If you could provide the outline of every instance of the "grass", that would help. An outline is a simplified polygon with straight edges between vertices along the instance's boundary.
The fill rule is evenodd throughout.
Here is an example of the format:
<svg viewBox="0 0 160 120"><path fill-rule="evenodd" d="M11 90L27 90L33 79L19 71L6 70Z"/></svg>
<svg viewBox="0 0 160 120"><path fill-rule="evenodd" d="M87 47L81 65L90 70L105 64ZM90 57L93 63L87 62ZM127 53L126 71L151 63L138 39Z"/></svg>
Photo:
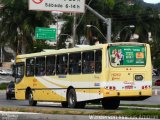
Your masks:
<svg viewBox="0 0 160 120"><path fill-rule="evenodd" d="M0 111L9 111L26 112L40 113L49 114L54 114L71 115L88 115L101 116L105 115L110 116L117 116L134 117L146 117L159 119L160 117L160 111L156 110L127 110L129 109L123 110L103 110L93 111L89 111L74 109L75 110L71 109L58 109L60 110L56 109L47 109L43 108L39 109L38 107L36 108L24 108L8 107L0 107Z"/></svg>
<svg viewBox="0 0 160 120"><path fill-rule="evenodd" d="M120 106L129 106L142 107L147 107L160 108L160 104L158 105L145 105L141 104L143 105L137 104L120 104Z"/></svg>
<svg viewBox="0 0 160 120"><path fill-rule="evenodd" d="M7 87L9 83L4 83L0 84L0 90L6 90Z"/></svg>

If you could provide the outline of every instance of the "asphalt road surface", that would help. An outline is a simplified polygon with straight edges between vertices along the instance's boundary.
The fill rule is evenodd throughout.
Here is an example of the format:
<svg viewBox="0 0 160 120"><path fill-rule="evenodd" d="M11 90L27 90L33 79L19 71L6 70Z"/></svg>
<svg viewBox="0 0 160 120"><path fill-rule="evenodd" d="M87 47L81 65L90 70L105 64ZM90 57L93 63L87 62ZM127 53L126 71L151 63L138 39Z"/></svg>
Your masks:
<svg viewBox="0 0 160 120"><path fill-rule="evenodd" d="M143 120L146 118L132 118L134 117L128 118L123 118L123 116L119 116L101 115L102 116L94 115L69 115L51 114L31 113L17 112L6 112L0 111L0 120L116 120L114 119L121 120ZM29 104L28 106L28 101L24 100L25 101L15 100L6 100L5 97L5 91L1 91L0 94L0 107L11 107L26 108L30 108ZM42 102L38 102L37 106L31 108L45 109L56 110L67 110L69 109L67 108L62 108L60 104L56 103ZM120 103L131 104L149 104L147 103L155 104L159 104L160 96L152 96L152 97L143 101L136 101L138 102L130 101L124 101ZM104 110L100 105L90 106L89 105L84 109L78 109L78 111L99 111ZM158 120L157 118L153 119L154 118L147 118L147 120ZM117 110L123 110L124 108L120 106L121 107ZM135 108L133 109L138 109L136 108ZM71 109L70 109L69 110L73 110Z"/></svg>
<svg viewBox="0 0 160 120"><path fill-rule="evenodd" d="M11 81L14 81L14 78L12 76L4 75L0 75L0 84L3 83L7 83Z"/></svg>
<svg viewBox="0 0 160 120"><path fill-rule="evenodd" d="M31 113L24 113L10 112L6 112L0 111L0 120L103 120L116 120L114 119L121 120L135 120L135 119L139 120L143 120L146 118L118 118L118 116L104 116L86 115L69 115L49 114ZM30 107L27 100L6 100L5 91L0 91L0 107L7 107L30 108ZM155 105L160 104L160 97L158 94L157 96L153 96L143 101L121 101L122 104L148 104ZM59 110L68 110L68 109L69 108L63 108L62 109L61 104L49 102L38 102L37 106L33 107L35 108L42 109ZM104 110L101 105L97 105L93 106L87 105L88 106L84 109L78 109L78 111L99 111ZM155 119L151 118L147 118L147 120L157 120L157 118ZM118 110L122 110L125 108L121 106L120 107ZM131 109L138 109L136 108L132 108L128 107ZM69 109L70 110L72 110L73 109Z"/></svg>
<svg viewBox="0 0 160 120"><path fill-rule="evenodd" d="M9 106L12 107L10 106L25 107L30 107L27 100L14 100L16 99L10 100L6 100L6 98L5 91L0 91L0 105L1 107L5 106ZM154 96L156 95L154 95L151 97L145 100L141 101L121 101L121 104L136 104L151 105L160 105L160 94L158 95ZM38 102L37 106L36 107L38 106L39 107L50 109L54 108L55 110L55 108L60 109L68 109L66 108L62 108L61 105L61 104L50 102ZM96 107L98 106L93 107L95 106L87 106L88 109L102 109L100 110L104 109L100 106ZM158 92L159 94L160 92L160 91Z"/></svg>
<svg viewBox="0 0 160 120"><path fill-rule="evenodd" d="M48 114L30 113L26 113L8 112L4 112L0 111L0 120L90 120L94 119L98 120L98 116L80 115L52 115ZM6 98L5 91L0 91L0 107L11 107L26 108L30 108L30 107L27 100L19 101L21 100L6 100ZM153 92L153 96L143 101L121 101L121 104L135 104L156 105L160 105L160 87L154 87ZM37 106L33 107L35 108L42 109L40 108L46 109L55 110L68 110L68 108L63 108L62 109L61 104L55 103L42 102L38 102ZM101 105L97 105L93 106L87 105L86 109L79 109L77 110L84 111L99 111L104 110ZM10 82L11 80L15 80L10 76L0 76L0 84L3 82ZM108 116L102 116L105 117L105 120L114 120L115 118L109 118ZM117 110L123 110L123 108L121 105L120 108ZM127 120L127 119L126 117L125 120ZM119 119L120 118L116 118L117 119ZM132 119L128 118L130 120ZM140 120L142 120L141 119L137 119ZM143 120L144 120L144 118L142 119ZM134 109L136 109L135 107ZM122 118L121 120L123 120ZM149 118L148 120L150 120ZM156 120L155 118L154 120Z"/></svg>

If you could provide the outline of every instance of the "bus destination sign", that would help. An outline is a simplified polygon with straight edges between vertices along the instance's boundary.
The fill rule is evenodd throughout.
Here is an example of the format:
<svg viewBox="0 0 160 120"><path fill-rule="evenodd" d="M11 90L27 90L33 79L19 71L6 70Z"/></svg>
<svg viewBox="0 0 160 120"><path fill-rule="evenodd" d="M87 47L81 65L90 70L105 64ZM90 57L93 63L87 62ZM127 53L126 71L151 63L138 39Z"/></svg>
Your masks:
<svg viewBox="0 0 160 120"><path fill-rule="evenodd" d="M85 0L29 0L29 10L33 10L46 11L54 11L69 12L80 13L84 13L85 11Z"/></svg>

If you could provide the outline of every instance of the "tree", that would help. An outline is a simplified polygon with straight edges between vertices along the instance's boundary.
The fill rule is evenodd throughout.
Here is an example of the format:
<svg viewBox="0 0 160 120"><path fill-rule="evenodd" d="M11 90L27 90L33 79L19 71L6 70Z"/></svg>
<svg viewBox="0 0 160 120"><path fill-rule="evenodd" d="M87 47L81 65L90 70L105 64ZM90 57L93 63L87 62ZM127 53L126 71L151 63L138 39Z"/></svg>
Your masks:
<svg viewBox="0 0 160 120"><path fill-rule="evenodd" d="M35 27L47 27L53 18L52 14L49 12L31 11L28 10L28 0L1 0L0 4L4 5L3 6L0 13L0 17L2 18L0 26L1 24L1 29L0 33L4 35L2 37L6 39L5 43L9 43L12 48L18 53L16 54L23 54L28 52L27 49L29 47L33 47L32 44L33 46L34 33ZM1 39L2 41L2 38Z"/></svg>

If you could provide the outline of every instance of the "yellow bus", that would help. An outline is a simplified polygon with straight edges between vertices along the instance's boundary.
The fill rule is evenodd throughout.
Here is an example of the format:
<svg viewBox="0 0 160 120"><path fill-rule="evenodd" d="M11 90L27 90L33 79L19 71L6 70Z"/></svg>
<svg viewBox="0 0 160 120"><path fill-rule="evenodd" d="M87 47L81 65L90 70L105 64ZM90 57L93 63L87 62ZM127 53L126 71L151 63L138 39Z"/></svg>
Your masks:
<svg viewBox="0 0 160 120"><path fill-rule="evenodd" d="M86 103L98 102L102 103L103 108L108 109L117 109L119 106L121 100L144 100L152 95L152 71L151 60L150 47L147 43L120 42L118 43L101 44L97 45L75 48L68 49L54 50L48 50L42 52L29 54L19 55L16 58L16 64L14 68L15 84L15 93L16 99L23 100L28 99L29 105L34 106L37 104L37 101L60 102L63 107L78 108L84 108Z"/></svg>

